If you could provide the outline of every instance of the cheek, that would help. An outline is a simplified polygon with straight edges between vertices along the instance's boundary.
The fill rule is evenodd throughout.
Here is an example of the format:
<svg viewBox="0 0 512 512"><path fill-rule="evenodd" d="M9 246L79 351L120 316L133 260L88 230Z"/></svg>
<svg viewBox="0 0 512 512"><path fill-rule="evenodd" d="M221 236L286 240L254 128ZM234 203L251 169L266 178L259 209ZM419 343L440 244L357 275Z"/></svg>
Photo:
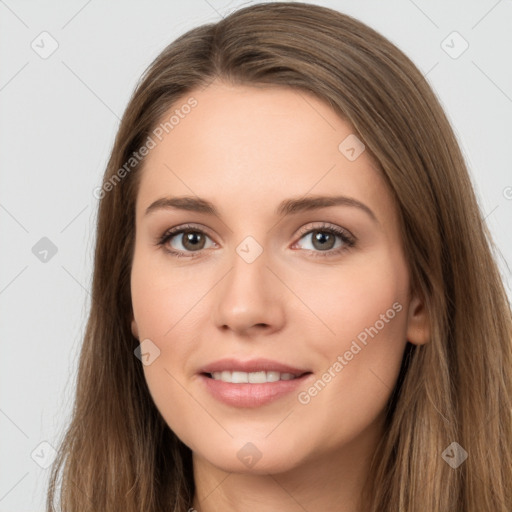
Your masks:
<svg viewBox="0 0 512 512"><path fill-rule="evenodd" d="M191 436L191 425L201 425L204 421L204 412L186 389L185 363L196 350L195 341L194 317L201 308L193 307L204 293L199 286L191 285L191 277L184 271L169 272L169 268L160 268L152 262L136 255L133 262L131 277L132 304L141 342L149 340L151 363L143 366L144 375L153 401L168 425L189 446L194 447L198 440L198 432Z"/></svg>
<svg viewBox="0 0 512 512"><path fill-rule="evenodd" d="M393 345L400 349L403 345L403 340L406 330L406 305L408 286L408 275L407 268L400 254L393 253L383 250L364 258L359 259L330 273L327 279L321 275L315 276L296 289L315 315L310 315L320 328L323 335L309 338L315 346L311 348L331 359L334 355L349 349L352 341L356 339L363 344L372 339L386 340L374 346L373 350L392 351Z"/></svg>
<svg viewBox="0 0 512 512"><path fill-rule="evenodd" d="M405 264L398 258L381 254L367 265L354 269L345 269L324 288L323 306L310 291L309 300L321 311L322 319L334 333L314 338L313 352L321 353L326 366L320 377L301 397L306 409L319 420L316 424L321 425L327 438L335 444L343 432L348 436L362 431L375 421L382 412L396 383L406 341L406 306L408 283Z"/></svg>
<svg viewBox="0 0 512 512"><path fill-rule="evenodd" d="M157 256L136 251L131 272L131 296L135 319L137 323L141 340L145 338L163 340L170 336L171 332L188 313L197 301L199 290L194 276L189 273L187 269L179 268L174 268L165 262L165 257Z"/></svg>

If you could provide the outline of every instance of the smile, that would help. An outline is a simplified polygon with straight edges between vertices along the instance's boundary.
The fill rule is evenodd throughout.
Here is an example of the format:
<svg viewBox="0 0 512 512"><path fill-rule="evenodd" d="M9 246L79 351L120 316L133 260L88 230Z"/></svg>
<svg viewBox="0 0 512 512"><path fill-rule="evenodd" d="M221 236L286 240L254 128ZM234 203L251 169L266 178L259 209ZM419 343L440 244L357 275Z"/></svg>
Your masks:
<svg viewBox="0 0 512 512"><path fill-rule="evenodd" d="M208 375L215 380L230 383L242 384L240 383L258 384L282 381L294 380L297 376L291 373L281 373L277 371L259 371L255 372L233 371L217 371L219 372L214 372Z"/></svg>

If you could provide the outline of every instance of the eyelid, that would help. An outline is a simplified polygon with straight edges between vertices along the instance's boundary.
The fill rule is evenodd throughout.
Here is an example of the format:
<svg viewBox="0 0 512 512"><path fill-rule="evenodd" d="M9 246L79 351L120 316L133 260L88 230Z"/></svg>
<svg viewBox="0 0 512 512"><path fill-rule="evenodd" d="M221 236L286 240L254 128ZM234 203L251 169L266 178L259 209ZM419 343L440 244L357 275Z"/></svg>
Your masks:
<svg viewBox="0 0 512 512"><path fill-rule="evenodd" d="M337 225L324 222L320 222L320 225L316 225L312 226L310 224L305 226L301 227L297 236L299 236L299 239L303 237L304 235L309 233L313 231L327 230L327 231L331 230L336 232L340 232L348 238L355 242L357 240L355 236L347 229Z"/></svg>
<svg viewBox="0 0 512 512"><path fill-rule="evenodd" d="M172 234L178 234L185 231L197 231L205 234L211 238L213 238L209 229L201 225L192 223L185 223L187 224L178 225L174 227L168 229L161 235L157 237L158 241Z"/></svg>
<svg viewBox="0 0 512 512"><path fill-rule="evenodd" d="M345 228L332 224L320 221L320 225L311 226L310 223L300 228L296 236L300 238L312 231L323 229L332 229L336 231L340 231L348 237L356 241L357 239L352 233ZM177 234L183 231L196 229L199 231L204 233L212 238L208 228L198 224L190 223L176 226L165 231L164 234L158 237L159 240L173 233Z"/></svg>

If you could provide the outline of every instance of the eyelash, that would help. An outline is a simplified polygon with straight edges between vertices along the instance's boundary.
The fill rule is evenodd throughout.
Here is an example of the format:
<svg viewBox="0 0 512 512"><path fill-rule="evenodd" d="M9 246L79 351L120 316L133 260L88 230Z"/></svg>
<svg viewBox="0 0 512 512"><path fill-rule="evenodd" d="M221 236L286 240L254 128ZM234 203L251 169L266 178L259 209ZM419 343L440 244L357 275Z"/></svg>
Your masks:
<svg viewBox="0 0 512 512"><path fill-rule="evenodd" d="M318 251L308 250L315 257L331 257L349 250L355 246L356 242L356 238L347 231L343 229L327 224L322 224L321 226L300 230L298 241L306 235L316 231L328 233L340 237L344 245L336 249L332 249L327 251ZM190 258L200 257L201 250L187 253L170 249L164 245L176 235L189 231L209 236L205 231L193 225L183 225L166 231L157 241L157 245L170 254L179 258L183 257Z"/></svg>

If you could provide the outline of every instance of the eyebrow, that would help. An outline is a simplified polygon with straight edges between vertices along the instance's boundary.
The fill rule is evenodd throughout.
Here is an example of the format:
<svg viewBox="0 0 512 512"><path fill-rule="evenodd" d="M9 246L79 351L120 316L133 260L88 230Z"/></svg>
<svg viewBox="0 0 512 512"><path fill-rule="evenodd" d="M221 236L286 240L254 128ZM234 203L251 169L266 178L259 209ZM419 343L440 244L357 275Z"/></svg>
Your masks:
<svg viewBox="0 0 512 512"><path fill-rule="evenodd" d="M377 217L369 207L356 199L344 196L323 196L318 195L312 196L286 199L281 202L275 210L275 214L279 216L285 216L307 211L328 207L337 206L346 206L358 208L366 213L374 222L378 223ZM145 216L159 209L176 209L201 213L212 215L219 216L218 211L212 203L202 198L191 196L176 196L174 197L166 197L158 199L148 206L145 212Z"/></svg>

